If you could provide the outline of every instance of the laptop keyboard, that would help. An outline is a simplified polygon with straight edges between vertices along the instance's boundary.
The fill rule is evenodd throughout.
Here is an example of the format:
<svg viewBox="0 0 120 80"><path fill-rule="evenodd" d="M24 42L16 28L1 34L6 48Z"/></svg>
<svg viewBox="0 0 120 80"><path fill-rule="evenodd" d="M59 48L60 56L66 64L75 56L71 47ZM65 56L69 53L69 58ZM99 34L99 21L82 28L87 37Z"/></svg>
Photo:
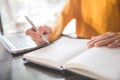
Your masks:
<svg viewBox="0 0 120 80"><path fill-rule="evenodd" d="M30 38L23 34L16 34L18 35L6 36L5 35L6 41L7 39L10 43L11 44L17 48L17 49L22 48L27 48L32 46L36 46L36 45Z"/></svg>

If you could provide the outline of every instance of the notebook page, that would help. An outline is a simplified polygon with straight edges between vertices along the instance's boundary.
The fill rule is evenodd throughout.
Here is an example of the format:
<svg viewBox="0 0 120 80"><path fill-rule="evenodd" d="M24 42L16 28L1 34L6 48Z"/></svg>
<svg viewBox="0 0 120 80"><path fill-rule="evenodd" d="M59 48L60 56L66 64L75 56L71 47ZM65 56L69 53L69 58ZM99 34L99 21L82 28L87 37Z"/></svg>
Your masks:
<svg viewBox="0 0 120 80"><path fill-rule="evenodd" d="M87 50L87 44L88 40L84 39L73 39L65 37L62 37L56 41L48 46L35 51L29 53L24 55L24 58L28 58L28 56L30 60L30 56L32 58L41 59L54 62L55 63L59 65L59 66L66 62L67 61L81 53L86 50ZM39 61L41 61L40 59Z"/></svg>
<svg viewBox="0 0 120 80"><path fill-rule="evenodd" d="M78 56L72 60L68 62L67 63L66 68L72 69L73 72L76 68L78 73L81 72L78 70L82 69L86 71L90 71L88 72L98 75L99 79L106 79L111 80L109 79L115 80L119 80L120 78L120 48L116 48L112 49L104 47L97 48L96 47L92 48L86 51Z"/></svg>

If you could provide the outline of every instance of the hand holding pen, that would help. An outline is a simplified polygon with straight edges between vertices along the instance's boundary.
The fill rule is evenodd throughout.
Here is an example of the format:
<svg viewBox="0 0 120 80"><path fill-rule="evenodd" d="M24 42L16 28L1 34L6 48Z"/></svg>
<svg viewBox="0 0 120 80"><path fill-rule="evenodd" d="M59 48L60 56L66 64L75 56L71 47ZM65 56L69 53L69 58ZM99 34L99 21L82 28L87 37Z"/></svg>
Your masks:
<svg viewBox="0 0 120 80"><path fill-rule="evenodd" d="M32 27L32 28L27 30L26 33L28 35L38 44L42 44L43 42L43 41L47 43L48 44L49 44L48 37L50 36L50 32L51 32L50 28L49 28L46 26L42 26L38 28L34 25L32 21L26 16L25 17L28 22L29 22Z"/></svg>

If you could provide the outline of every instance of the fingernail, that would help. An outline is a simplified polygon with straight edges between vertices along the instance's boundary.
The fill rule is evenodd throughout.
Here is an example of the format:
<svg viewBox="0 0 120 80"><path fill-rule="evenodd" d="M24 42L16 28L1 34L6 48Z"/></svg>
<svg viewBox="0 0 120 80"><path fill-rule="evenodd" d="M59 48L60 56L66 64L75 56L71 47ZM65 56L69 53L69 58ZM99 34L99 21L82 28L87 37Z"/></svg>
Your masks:
<svg viewBox="0 0 120 80"><path fill-rule="evenodd" d="M88 49L89 48L95 47L92 45L88 45Z"/></svg>
<svg viewBox="0 0 120 80"><path fill-rule="evenodd" d="M112 45L109 44L108 47L110 48L114 48L116 46Z"/></svg>
<svg viewBox="0 0 120 80"><path fill-rule="evenodd" d="M105 46L103 44L99 43L97 43L93 44L97 47Z"/></svg>

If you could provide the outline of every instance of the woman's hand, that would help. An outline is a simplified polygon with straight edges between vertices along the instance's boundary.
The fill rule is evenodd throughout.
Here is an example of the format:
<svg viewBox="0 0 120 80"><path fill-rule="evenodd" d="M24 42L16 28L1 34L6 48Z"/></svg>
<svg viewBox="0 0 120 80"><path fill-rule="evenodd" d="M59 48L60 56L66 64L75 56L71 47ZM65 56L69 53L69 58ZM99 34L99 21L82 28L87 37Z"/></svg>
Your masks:
<svg viewBox="0 0 120 80"><path fill-rule="evenodd" d="M26 31L26 35L30 36L33 41L38 45L41 45L47 43L43 40L42 40L41 36L43 33L48 40L51 34L51 30L48 26L42 25L44 26L39 26L38 29L37 33L33 28L31 28Z"/></svg>
<svg viewBox="0 0 120 80"><path fill-rule="evenodd" d="M88 47L91 48L95 46L96 47L106 46L110 48L113 48L120 47L120 34L119 34L112 32L108 32L104 34L99 36L93 37L91 39L88 43Z"/></svg>

